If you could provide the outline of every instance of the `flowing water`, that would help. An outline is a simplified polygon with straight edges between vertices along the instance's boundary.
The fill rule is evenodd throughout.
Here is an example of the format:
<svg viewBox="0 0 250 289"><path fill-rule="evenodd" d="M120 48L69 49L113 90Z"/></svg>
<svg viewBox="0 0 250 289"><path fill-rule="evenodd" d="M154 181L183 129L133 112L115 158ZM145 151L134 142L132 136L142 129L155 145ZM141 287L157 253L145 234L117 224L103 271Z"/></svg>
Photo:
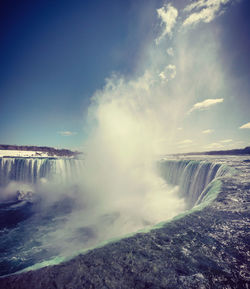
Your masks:
<svg viewBox="0 0 250 289"><path fill-rule="evenodd" d="M90 222L85 220L90 214L82 214L89 211L88 198L83 198L84 192L78 188L82 173L85 168L83 160L70 159L36 158L1 158L0 163L0 231L0 276L13 273L37 264L45 263L49 260L59 260L64 257L70 257L80 251L97 245L111 237L121 237L122 233L99 235L100 227L109 232L115 224L116 219L120 218L119 212L110 212ZM225 174L230 173L230 169L222 164L205 161L179 160L163 160L158 163L159 176L168 184L167 189L177 194L180 199L185 201L185 209L190 209L206 200L214 181ZM79 205L79 193L85 202L86 206ZM144 219L144 227L155 225ZM220 186L215 186L217 194ZM129 233L129 229L121 232Z"/></svg>

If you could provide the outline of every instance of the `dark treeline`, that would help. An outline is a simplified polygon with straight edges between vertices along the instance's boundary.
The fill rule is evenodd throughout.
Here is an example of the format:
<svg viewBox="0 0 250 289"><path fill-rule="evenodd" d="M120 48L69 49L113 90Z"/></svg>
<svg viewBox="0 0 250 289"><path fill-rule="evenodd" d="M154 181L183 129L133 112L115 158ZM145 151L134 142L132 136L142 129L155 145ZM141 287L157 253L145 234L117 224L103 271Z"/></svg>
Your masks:
<svg viewBox="0 0 250 289"><path fill-rule="evenodd" d="M79 155L81 153L79 152L74 152L70 150L66 149L57 149L52 147L40 146L29 146L23 145L25 146L11 145L6 145L0 144L0 150L12 150L29 151L47 152L49 154L47 155L54 156L52 155L60 156L75 157Z"/></svg>

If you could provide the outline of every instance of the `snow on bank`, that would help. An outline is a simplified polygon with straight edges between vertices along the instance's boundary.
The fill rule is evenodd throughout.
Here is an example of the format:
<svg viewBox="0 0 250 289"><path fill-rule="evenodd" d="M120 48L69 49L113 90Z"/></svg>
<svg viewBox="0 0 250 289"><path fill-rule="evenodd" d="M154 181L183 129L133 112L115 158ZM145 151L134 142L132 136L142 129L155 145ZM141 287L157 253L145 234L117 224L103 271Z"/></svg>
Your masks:
<svg viewBox="0 0 250 289"><path fill-rule="evenodd" d="M14 150L0 150L0 157L34 157L55 157L57 156L52 156L47 153L49 152L36 151L32 151Z"/></svg>

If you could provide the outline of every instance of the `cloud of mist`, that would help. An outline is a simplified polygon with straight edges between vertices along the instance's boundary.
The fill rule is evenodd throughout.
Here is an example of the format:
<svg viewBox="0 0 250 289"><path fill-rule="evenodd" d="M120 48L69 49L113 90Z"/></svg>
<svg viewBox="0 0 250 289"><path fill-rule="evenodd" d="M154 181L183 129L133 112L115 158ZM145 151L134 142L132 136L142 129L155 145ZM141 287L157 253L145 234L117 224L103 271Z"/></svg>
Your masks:
<svg viewBox="0 0 250 289"><path fill-rule="evenodd" d="M92 211L101 216L112 214L117 214L115 221L109 229L108 236L122 235L170 218L182 211L185 207L184 200L179 198L175 188L169 186L158 176L155 164L160 139L164 133L165 127L161 125L162 115L158 114L161 109L159 101L163 103L162 95L157 94L152 99L152 93L157 93L154 87L156 81L148 71L141 77L128 81L115 75L108 79L105 88L94 95L92 105L89 111L89 119L94 125L89 138L85 145L86 149L84 183L87 191L97 198L97 207Z"/></svg>
<svg viewBox="0 0 250 289"><path fill-rule="evenodd" d="M160 35L161 41L154 41L160 37L158 35L147 48L146 56L133 76L127 77L114 73L107 79L105 86L93 95L88 112L88 124L89 136L84 145L85 151L85 170L82 177L82 186L93 201L84 222L92 224L101 239L122 235L173 217L185 209L185 202L178 194L178 189L167 185L159 176L154 164L161 154L170 153L178 147L184 149L196 142L184 136L185 132L178 130L187 117L187 113L197 100L202 99L202 108L207 107L223 100L206 101L208 93L214 98L223 82L223 75L216 58L216 42L212 34L201 37L194 47L193 40L188 37L188 31L183 30L179 24L179 33L171 36L171 53L169 53L170 39L164 37L172 32L173 26L177 24L176 19L179 11L171 5L167 5L157 11L166 27ZM202 96L196 91L206 91L206 95ZM110 222L108 228L105 218ZM212 42L207 45L208 37Z"/></svg>
<svg viewBox="0 0 250 289"><path fill-rule="evenodd" d="M177 23L178 10L171 5L167 5L157 10L158 16L164 25L164 29L160 36L156 35L147 49L146 57L140 64L134 75L127 77L113 73L106 81L105 86L93 95L88 112L88 126L89 136L84 145L85 151L85 170L82 176L82 187L93 200L84 222L90 222L102 238L108 238L125 234L170 218L179 213L185 209L185 202L178 194L178 189L167 185L158 175L155 164L161 154L170 153L178 147L184 149L196 142L185 136L185 131L178 130L188 117L187 113L191 108L200 110L224 100L216 98L217 93L223 86L223 75L222 70L217 60L216 47L216 40L212 33L195 40L189 37L189 32L182 27L182 23ZM177 34L173 35L172 31L175 24L179 30ZM104 215L108 218L111 225L107 228ZM201 90L206 92L205 96L200 95ZM111 223L109 216L115 216ZM207 94L215 99L207 99Z"/></svg>
<svg viewBox="0 0 250 289"><path fill-rule="evenodd" d="M15 200L17 197L17 192L33 192L34 190L34 186L30 184L20 182L10 181L10 182L5 185L7 186L1 186L0 189L0 201L3 202L11 200Z"/></svg>

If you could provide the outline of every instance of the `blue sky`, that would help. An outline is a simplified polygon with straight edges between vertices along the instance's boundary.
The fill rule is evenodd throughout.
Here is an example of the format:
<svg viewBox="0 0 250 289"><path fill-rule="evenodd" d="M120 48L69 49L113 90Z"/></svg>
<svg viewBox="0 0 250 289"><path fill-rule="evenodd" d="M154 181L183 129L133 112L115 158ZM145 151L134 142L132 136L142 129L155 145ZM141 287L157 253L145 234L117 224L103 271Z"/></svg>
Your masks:
<svg viewBox="0 0 250 289"><path fill-rule="evenodd" d="M168 139L157 137L157 142L168 148L165 152L217 149L244 147L250 143L250 129L247 125L250 121L249 75L250 71L249 55L250 47L250 22L249 18L250 4L248 0L232 1L213 0L213 7L206 0L190 1L188 6L186 1L99 1L2 1L0 5L1 44L0 49L0 116L0 144L41 145L79 149L83 146L93 127L90 119L96 118L100 122L99 114L89 115L94 108L92 95L101 90L106 98L105 86L113 73L120 79L124 79L126 88L132 80L138 84L140 77L147 71L161 77L157 89L155 83L150 97L166 92L167 99L162 106L169 104L169 110L163 111L154 103L158 119L142 119L146 121L169 123L160 132L167 135ZM201 14L204 7L212 15L206 16ZM177 11L177 15L168 15L171 7ZM140 104L146 112L148 107ZM182 90L177 91L181 83ZM120 119L111 120L118 123ZM174 22L169 22L169 16ZM206 102L207 98L213 101Z"/></svg>

